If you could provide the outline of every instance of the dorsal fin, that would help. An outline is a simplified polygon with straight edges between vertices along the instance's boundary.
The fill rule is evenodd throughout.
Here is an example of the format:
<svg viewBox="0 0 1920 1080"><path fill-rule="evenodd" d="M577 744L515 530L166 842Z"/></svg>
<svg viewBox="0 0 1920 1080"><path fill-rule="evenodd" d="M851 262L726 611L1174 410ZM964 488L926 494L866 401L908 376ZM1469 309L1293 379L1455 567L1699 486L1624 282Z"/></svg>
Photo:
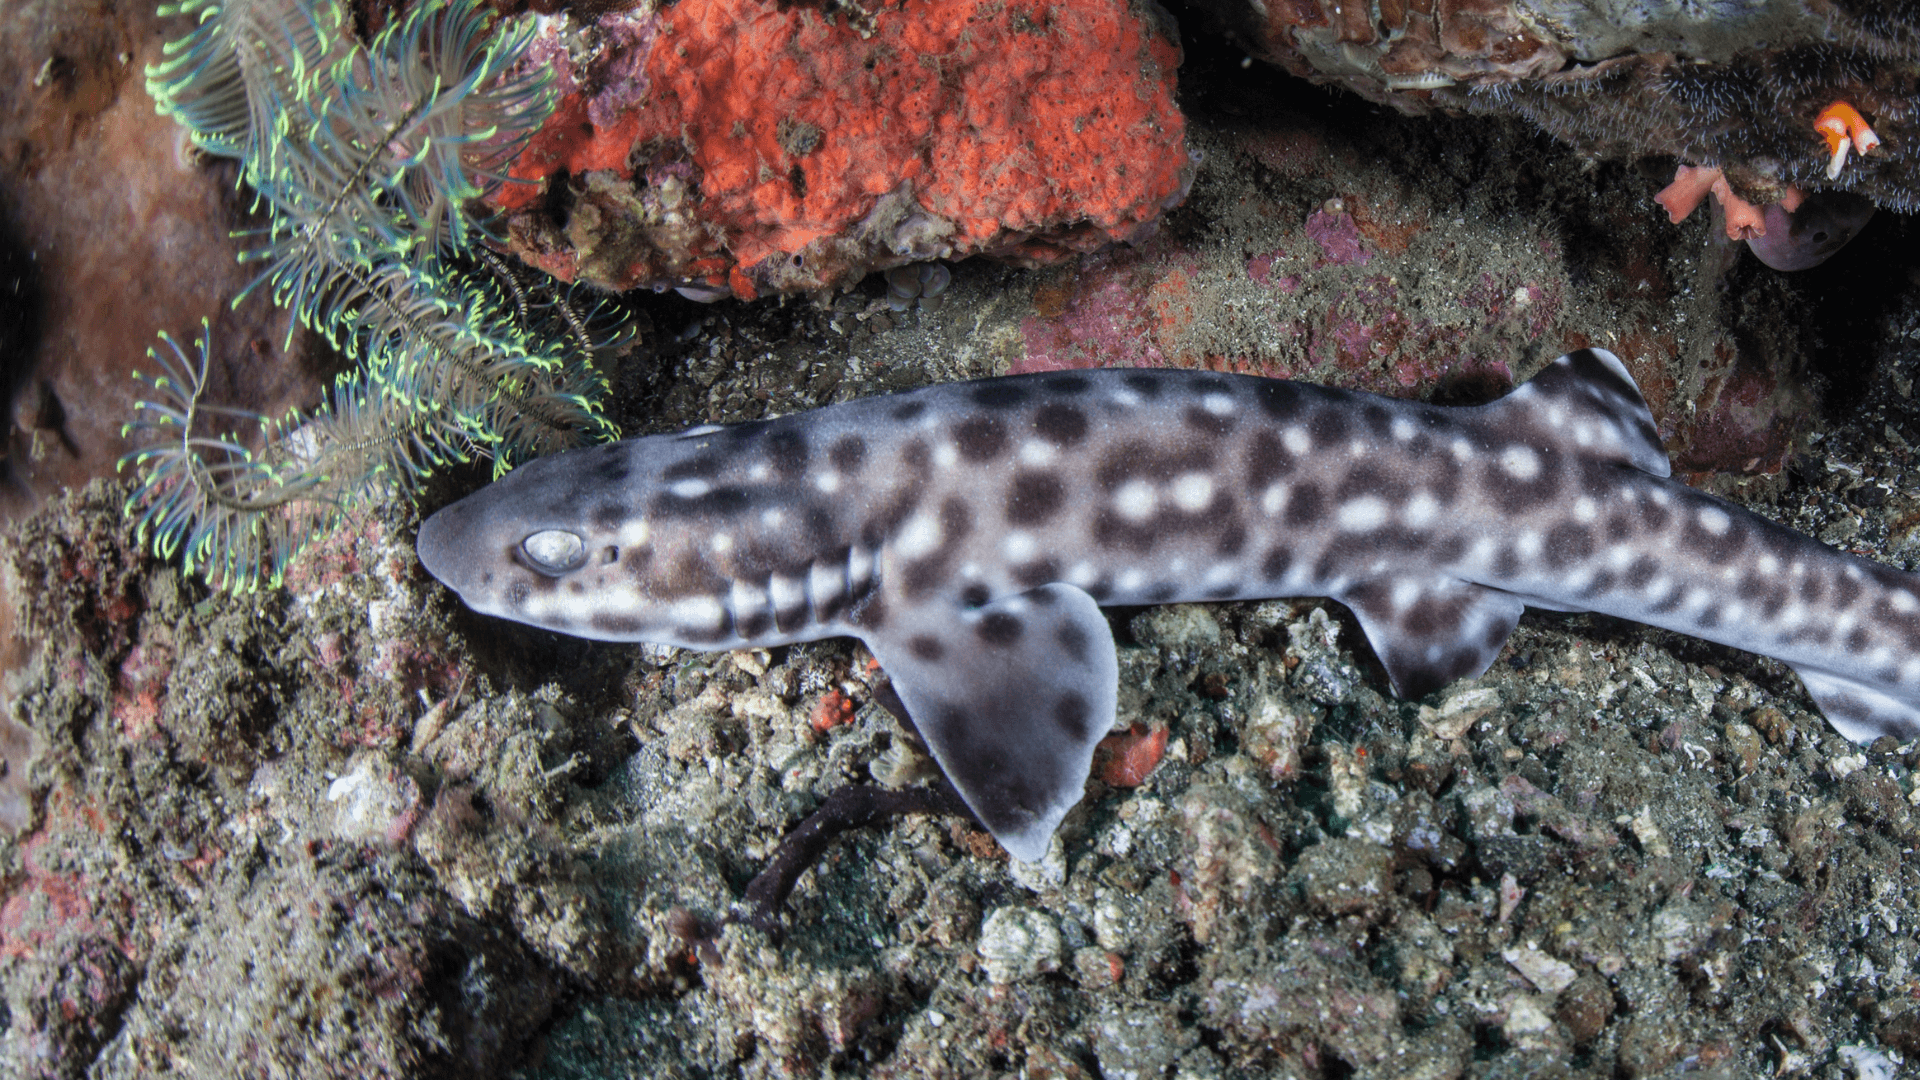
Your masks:
<svg viewBox="0 0 1920 1080"><path fill-rule="evenodd" d="M1541 427L1581 456L1612 460L1659 477L1670 476L1670 463L1648 407L1627 369L1615 355L1603 349L1583 349L1562 356L1504 398L1483 407L1491 415L1519 411L1526 421Z"/></svg>

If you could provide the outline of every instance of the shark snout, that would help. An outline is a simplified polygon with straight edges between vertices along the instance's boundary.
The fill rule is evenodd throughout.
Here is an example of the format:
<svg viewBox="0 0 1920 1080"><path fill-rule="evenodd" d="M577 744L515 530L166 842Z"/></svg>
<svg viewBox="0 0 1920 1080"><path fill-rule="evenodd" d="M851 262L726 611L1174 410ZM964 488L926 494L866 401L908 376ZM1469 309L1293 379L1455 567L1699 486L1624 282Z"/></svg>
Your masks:
<svg viewBox="0 0 1920 1080"><path fill-rule="evenodd" d="M469 592L466 579L476 565L471 552L469 523L474 511L466 499L439 510L420 525L416 540L416 552L424 569L443 584L464 596Z"/></svg>

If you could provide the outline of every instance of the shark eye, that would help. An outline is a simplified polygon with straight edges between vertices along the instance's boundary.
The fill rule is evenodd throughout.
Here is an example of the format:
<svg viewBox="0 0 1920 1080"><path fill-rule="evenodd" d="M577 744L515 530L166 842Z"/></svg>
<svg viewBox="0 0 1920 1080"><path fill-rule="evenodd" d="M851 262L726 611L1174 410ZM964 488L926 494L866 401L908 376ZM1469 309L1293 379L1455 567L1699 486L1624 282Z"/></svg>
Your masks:
<svg viewBox="0 0 1920 1080"><path fill-rule="evenodd" d="M523 553L534 569L548 574L560 574L574 569L583 562L584 546L582 539L576 534L562 530L544 530L527 536L521 546Z"/></svg>

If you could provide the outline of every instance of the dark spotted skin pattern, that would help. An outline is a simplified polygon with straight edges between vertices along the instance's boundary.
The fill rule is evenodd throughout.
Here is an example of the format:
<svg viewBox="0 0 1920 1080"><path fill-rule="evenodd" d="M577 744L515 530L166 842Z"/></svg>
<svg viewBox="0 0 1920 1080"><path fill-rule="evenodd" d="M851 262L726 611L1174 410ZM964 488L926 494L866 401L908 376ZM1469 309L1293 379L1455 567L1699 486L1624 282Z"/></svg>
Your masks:
<svg viewBox="0 0 1920 1080"><path fill-rule="evenodd" d="M942 385L752 424L649 437L537 460L428 520L419 534L422 562L477 610L585 637L718 649L855 634L938 683L941 667L1042 647L1068 654L1087 647L1081 623L1048 624L1042 604L1013 615L994 606L1043 585L1063 584L1104 606L1309 595L1338 598L1354 610L1399 692L1414 696L1486 670L1525 605L1606 612L1772 656L1796 666L1837 727L1853 738L1920 734L1920 579L1840 552L1673 480L1644 403L1618 359L1594 349L1566 356L1505 398L1481 407L1447 408L1276 380L1171 370L1093 370ZM1115 718L1057 709L1099 737Z"/></svg>

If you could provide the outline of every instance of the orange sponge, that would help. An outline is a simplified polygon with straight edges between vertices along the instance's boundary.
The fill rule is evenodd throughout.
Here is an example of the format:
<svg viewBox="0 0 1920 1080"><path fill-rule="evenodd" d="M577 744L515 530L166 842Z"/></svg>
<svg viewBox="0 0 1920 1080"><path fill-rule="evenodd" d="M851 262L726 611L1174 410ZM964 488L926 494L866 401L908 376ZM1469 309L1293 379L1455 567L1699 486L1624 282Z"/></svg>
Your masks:
<svg viewBox="0 0 1920 1080"><path fill-rule="evenodd" d="M904 0L850 21L845 12L763 0L680 0L639 31L605 35L615 50L570 61L560 85L571 92L513 172L536 182L572 173L566 193L531 185L509 186L499 202L517 213L510 229L523 254L547 268L620 290L646 284L725 286L740 294L818 288L903 262L991 253L1031 264L1129 237L1183 196L1193 174L1174 93L1179 47L1140 7L1123 0L1063 0L1045 4L998 0ZM556 213L555 200L587 200L593 213ZM662 184L678 179L672 206L657 205Z"/></svg>

